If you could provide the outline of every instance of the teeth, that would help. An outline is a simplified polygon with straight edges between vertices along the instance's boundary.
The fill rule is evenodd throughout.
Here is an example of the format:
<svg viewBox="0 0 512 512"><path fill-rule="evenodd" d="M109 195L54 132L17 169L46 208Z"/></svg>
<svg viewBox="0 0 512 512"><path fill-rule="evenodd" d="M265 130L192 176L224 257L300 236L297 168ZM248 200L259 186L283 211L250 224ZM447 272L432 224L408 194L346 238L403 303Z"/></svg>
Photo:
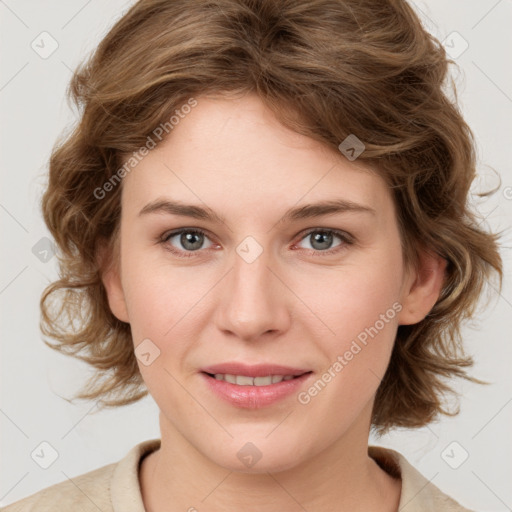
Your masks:
<svg viewBox="0 0 512 512"><path fill-rule="evenodd" d="M236 377L233 375L225 375L224 378L224 380L233 384L236 384Z"/></svg>
<svg viewBox="0 0 512 512"><path fill-rule="evenodd" d="M227 374L215 374L214 376L216 380L223 380L230 383L240 385L246 385L263 386L278 383L284 380L285 381L295 378L291 375L284 376L282 375L277 375L258 377L253 377L237 375Z"/></svg>

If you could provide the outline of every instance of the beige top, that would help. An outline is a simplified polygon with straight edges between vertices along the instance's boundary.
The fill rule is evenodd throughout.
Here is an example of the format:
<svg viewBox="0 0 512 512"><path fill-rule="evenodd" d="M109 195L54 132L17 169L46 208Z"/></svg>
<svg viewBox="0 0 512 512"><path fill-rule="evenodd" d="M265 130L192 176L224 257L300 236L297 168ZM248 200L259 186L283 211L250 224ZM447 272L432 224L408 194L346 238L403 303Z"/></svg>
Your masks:
<svg viewBox="0 0 512 512"><path fill-rule="evenodd" d="M140 443L132 448L120 462L110 464L41 490L32 495L0 509L6 512L54 512L76 510L84 512L145 512L141 495L138 475L140 462L144 456L160 447L160 439L152 439ZM383 447L369 446L369 454L385 470L394 476L401 475L402 488L399 506L400 512L422 512L426 511L447 512L471 512L443 493L420 473L398 452Z"/></svg>

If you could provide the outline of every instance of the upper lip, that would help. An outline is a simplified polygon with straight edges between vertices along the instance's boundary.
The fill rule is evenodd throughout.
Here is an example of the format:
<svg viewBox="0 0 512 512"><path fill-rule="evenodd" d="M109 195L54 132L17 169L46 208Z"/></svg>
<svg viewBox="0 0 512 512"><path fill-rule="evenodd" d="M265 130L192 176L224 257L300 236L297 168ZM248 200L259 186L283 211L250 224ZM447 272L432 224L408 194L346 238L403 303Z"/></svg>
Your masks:
<svg viewBox="0 0 512 512"><path fill-rule="evenodd" d="M201 371L212 374L227 374L254 377L259 377L273 375L285 375L299 376L312 370L296 368L286 366L271 364L261 364L253 365L237 362L226 362L201 368Z"/></svg>

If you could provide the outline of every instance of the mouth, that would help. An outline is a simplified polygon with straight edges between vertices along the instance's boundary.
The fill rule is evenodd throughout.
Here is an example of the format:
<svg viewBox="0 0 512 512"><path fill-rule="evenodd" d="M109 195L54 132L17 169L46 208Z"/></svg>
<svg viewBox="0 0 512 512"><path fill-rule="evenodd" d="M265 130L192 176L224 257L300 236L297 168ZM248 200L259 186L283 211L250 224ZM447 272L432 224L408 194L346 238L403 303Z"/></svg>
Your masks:
<svg viewBox="0 0 512 512"><path fill-rule="evenodd" d="M268 386L282 382L299 378L304 375L312 373L312 370L298 375L289 375L278 374L263 376L259 376L255 377L244 375L227 374L217 373L216 374L205 372L201 372L208 376L217 380L222 381L241 386Z"/></svg>
<svg viewBox="0 0 512 512"><path fill-rule="evenodd" d="M268 363L269 364L250 364L233 361L212 365L207 367L201 368L202 372L216 379L239 385L251 385L260 386L269 385L294 379L312 371L306 368L294 367Z"/></svg>
<svg viewBox="0 0 512 512"><path fill-rule="evenodd" d="M303 387L307 385L313 374L311 370L273 365L261 365L253 366L237 363L227 363L205 368L199 372L207 389L215 396L237 408L248 409L258 409L270 406L297 394Z"/></svg>

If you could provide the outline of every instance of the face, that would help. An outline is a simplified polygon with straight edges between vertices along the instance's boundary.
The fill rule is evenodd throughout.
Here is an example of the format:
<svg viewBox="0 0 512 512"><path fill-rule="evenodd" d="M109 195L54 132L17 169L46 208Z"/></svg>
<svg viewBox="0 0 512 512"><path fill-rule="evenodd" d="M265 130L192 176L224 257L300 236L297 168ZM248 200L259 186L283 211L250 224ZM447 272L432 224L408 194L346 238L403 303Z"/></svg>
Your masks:
<svg viewBox="0 0 512 512"><path fill-rule="evenodd" d="M367 439L373 398L388 364L398 325L418 321L434 305L437 287L404 267L399 232L392 198L384 180L368 168L280 125L255 95L237 99L197 97L197 106L175 126L169 137L147 155L123 180L119 271L104 278L110 305L117 318L130 323L141 375L161 411L161 426L219 466L240 471L277 471L295 466L348 439ZM231 375L304 374L271 384L260 379L261 386L246 386L244 378L231 383L208 376L206 371ZM242 459L245 453L262 457L253 469ZM225 363L238 363L246 367L210 368ZM193 205L196 209L177 208L175 204ZM287 368L263 368L256 365L279 365ZM330 202L328 208L307 206ZM198 215L201 208L215 215Z"/></svg>

